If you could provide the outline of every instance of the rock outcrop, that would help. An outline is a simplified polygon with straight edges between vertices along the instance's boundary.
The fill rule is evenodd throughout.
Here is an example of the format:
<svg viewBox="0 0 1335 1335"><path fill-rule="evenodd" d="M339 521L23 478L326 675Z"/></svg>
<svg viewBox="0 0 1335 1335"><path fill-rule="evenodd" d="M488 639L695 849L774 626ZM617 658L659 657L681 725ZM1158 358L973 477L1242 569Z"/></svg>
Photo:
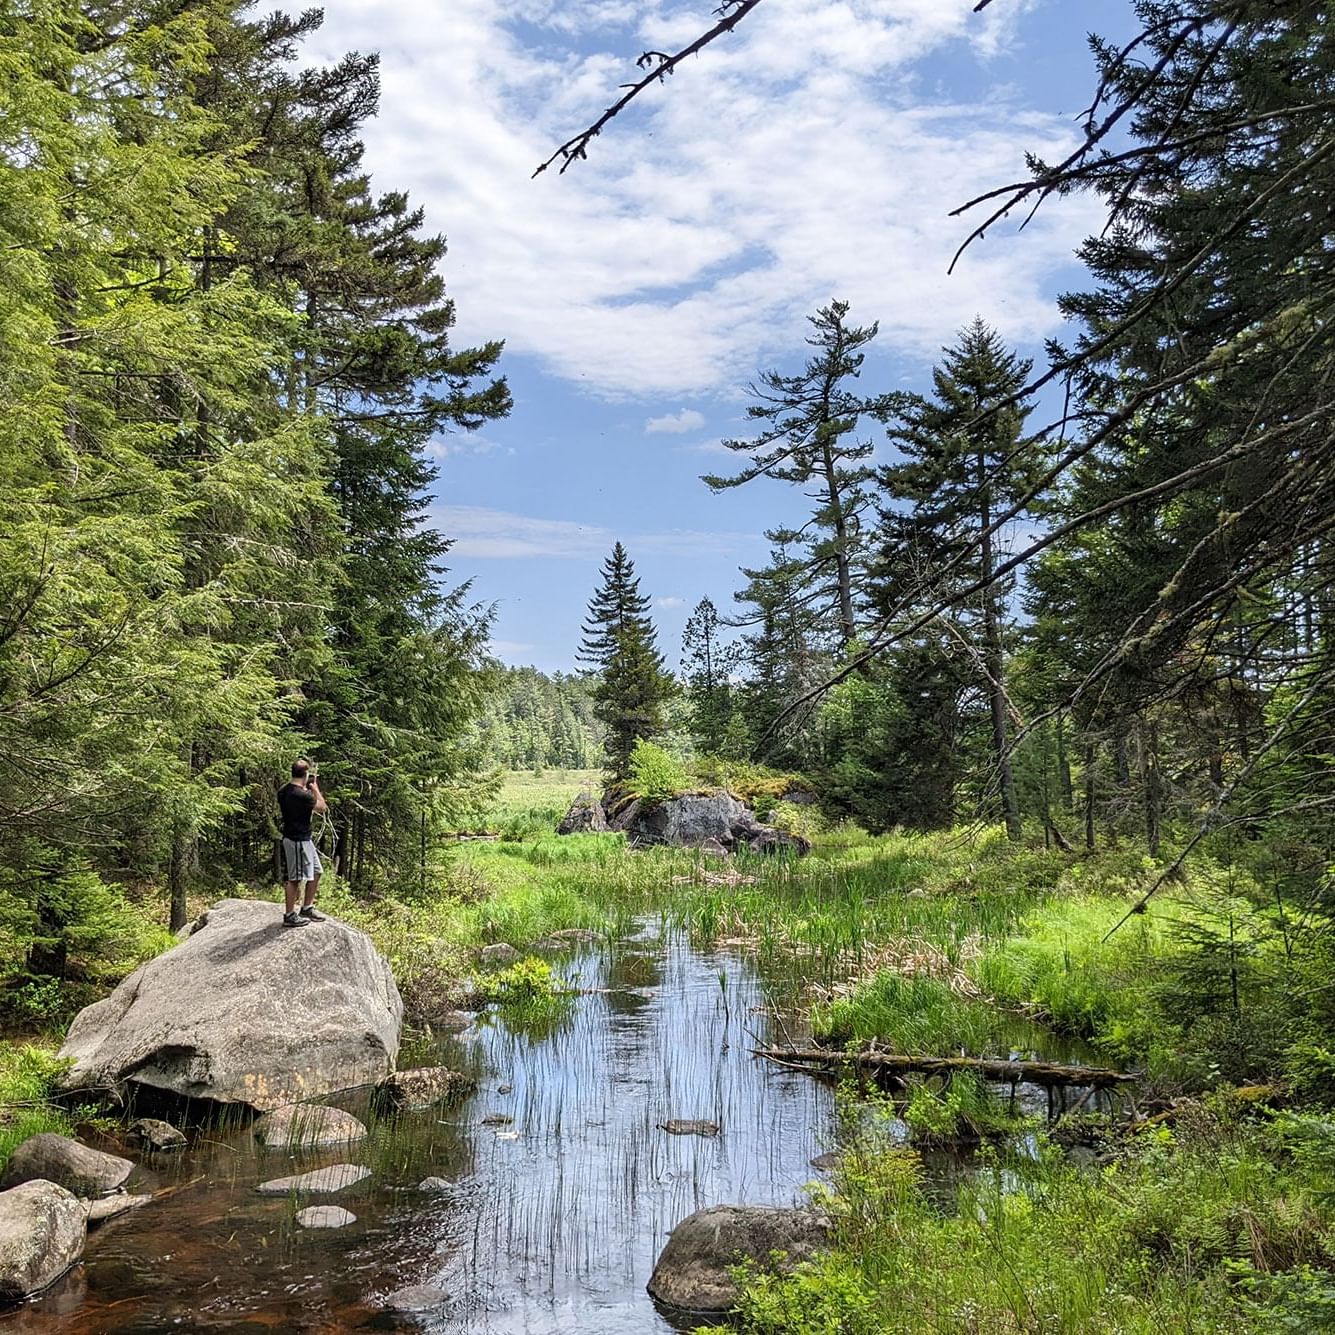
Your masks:
<svg viewBox="0 0 1335 1335"><path fill-rule="evenodd" d="M332 919L300 930L283 927L281 904L228 898L206 911L179 945L135 970L109 997L83 1010L75 1020L60 1055L75 1061L62 1083L68 1091L116 1089L124 1096L136 1086L263 1111L379 1080L394 1068L403 1008L389 965L364 934Z"/></svg>
<svg viewBox="0 0 1335 1335"><path fill-rule="evenodd" d="M44 1289L80 1259L86 1236L86 1205L71 1192L51 1181L33 1180L0 1192L0 1303L17 1302Z"/></svg>
<svg viewBox="0 0 1335 1335"><path fill-rule="evenodd" d="M665 1305L690 1312L723 1313L734 1307L739 1295L728 1269L745 1260L786 1272L828 1244L829 1220L811 1210L731 1205L720 1205L695 1212L675 1227L659 1257L647 1287L651 1296Z"/></svg>
<svg viewBox="0 0 1335 1335"><path fill-rule="evenodd" d="M70 1138L53 1133L40 1133L23 1142L13 1151L0 1182L0 1191L40 1179L57 1184L78 1197L89 1199L106 1195L121 1189L134 1166L130 1160L96 1150Z"/></svg>
<svg viewBox="0 0 1335 1335"><path fill-rule="evenodd" d="M609 807L608 828L624 833L631 847L666 846L696 849L716 855L744 850L759 853L787 852L802 855L810 850L810 842L799 836L788 834L760 822L753 811L729 792L722 790L706 793L685 794L658 802L640 799L613 801ZM566 832L566 826L575 812L574 806L557 832Z"/></svg>

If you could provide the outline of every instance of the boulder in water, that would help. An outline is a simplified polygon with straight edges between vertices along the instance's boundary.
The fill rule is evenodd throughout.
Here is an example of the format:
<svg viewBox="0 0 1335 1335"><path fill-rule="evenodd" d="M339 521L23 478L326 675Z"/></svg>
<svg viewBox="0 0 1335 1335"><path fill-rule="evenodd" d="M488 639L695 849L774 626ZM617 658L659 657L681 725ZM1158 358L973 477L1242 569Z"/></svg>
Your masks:
<svg viewBox="0 0 1335 1335"><path fill-rule="evenodd" d="M281 904L228 898L205 912L180 944L134 971L109 997L84 1009L75 1019L60 1055L75 1060L61 1083L69 1091L147 1087L187 1098L245 1105L261 1112L382 1078L394 1067L403 1007L390 967L365 934L331 919L299 930L283 926Z"/></svg>
<svg viewBox="0 0 1335 1335"><path fill-rule="evenodd" d="M810 843L799 836L786 834L762 823L751 809L730 793L721 790L711 793L686 794L657 802L634 801L613 822L613 827L622 830L633 847L666 846L696 849L714 855L747 849L759 853L792 853L800 856L810 851Z"/></svg>
<svg viewBox="0 0 1335 1335"><path fill-rule="evenodd" d="M475 1089L475 1082L463 1073L443 1067L431 1067L395 1072L375 1087L376 1102L393 1107L419 1109L454 1100Z"/></svg>
<svg viewBox="0 0 1335 1335"><path fill-rule="evenodd" d="M339 1206L321 1205L304 1208L295 1215L296 1221L301 1227L309 1229L334 1229L344 1227L356 1222L357 1217L349 1211Z"/></svg>
<svg viewBox="0 0 1335 1335"><path fill-rule="evenodd" d="M150 1203L153 1198L151 1194L134 1194L118 1193L111 1196L103 1197L87 1203L87 1221L89 1225L105 1222Z"/></svg>
<svg viewBox="0 0 1335 1335"><path fill-rule="evenodd" d="M0 1192L0 1303L18 1302L44 1289L80 1259L86 1241L86 1205L71 1192L51 1181L32 1180Z"/></svg>
<svg viewBox="0 0 1335 1335"><path fill-rule="evenodd" d="M147 1149L160 1152L180 1150L186 1146L187 1138L181 1131L167 1122L160 1119L145 1117L134 1120L129 1127L129 1132L139 1138Z"/></svg>
<svg viewBox="0 0 1335 1335"><path fill-rule="evenodd" d="M747 1260L785 1273L828 1243L829 1221L812 1210L733 1205L720 1205L700 1210L678 1223L658 1259L647 1288L651 1296L667 1306L691 1312L719 1313L731 1310L740 1295L728 1269Z"/></svg>
<svg viewBox="0 0 1335 1335"><path fill-rule="evenodd" d="M270 1180L258 1185L256 1189L260 1194L271 1195L310 1194L332 1194L352 1186L371 1175L371 1170L365 1166L344 1163L329 1166L302 1174Z"/></svg>
<svg viewBox="0 0 1335 1335"><path fill-rule="evenodd" d="M340 1109L321 1105L299 1104L278 1109L262 1117L255 1123L254 1134L268 1148L303 1148L358 1142L367 1136L366 1126L354 1116Z"/></svg>
<svg viewBox="0 0 1335 1335"><path fill-rule="evenodd" d="M0 1184L0 1191L39 1179L55 1183L79 1197L95 1198L117 1191L122 1187L134 1166L129 1160L93 1149L73 1139L53 1133L40 1133L21 1143L12 1153Z"/></svg>

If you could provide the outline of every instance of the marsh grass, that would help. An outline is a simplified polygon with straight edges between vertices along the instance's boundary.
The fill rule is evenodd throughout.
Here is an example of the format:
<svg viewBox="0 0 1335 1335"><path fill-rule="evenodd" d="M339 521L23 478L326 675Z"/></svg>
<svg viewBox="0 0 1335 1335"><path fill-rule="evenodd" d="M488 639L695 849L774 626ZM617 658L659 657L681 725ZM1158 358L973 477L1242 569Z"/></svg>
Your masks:
<svg viewBox="0 0 1335 1335"><path fill-rule="evenodd" d="M29 1041L20 1045L0 1046L0 1171L4 1166L15 1148L31 1136L46 1132L70 1135L73 1131L73 1120L68 1112L51 1101L55 1080L68 1064L56 1058L56 1047Z"/></svg>
<svg viewBox="0 0 1335 1335"><path fill-rule="evenodd" d="M859 1146L843 1156L835 1184L819 1201L835 1217L837 1246L787 1279L751 1274L736 1324L751 1335L880 1335L884 1332L1101 1331L1148 1335L1168 1330L1257 1331L1304 1328L1280 1323L1286 1311L1331 1313L1332 1225L1300 1164L1282 1154L1272 1130L1262 1125L1224 1122L1199 1106L1176 1134L1152 1139L1100 1173L1085 1172L1047 1148L1029 1164L1000 1159L958 1189L951 1209L939 1210L925 1189L921 1160L911 1151Z"/></svg>

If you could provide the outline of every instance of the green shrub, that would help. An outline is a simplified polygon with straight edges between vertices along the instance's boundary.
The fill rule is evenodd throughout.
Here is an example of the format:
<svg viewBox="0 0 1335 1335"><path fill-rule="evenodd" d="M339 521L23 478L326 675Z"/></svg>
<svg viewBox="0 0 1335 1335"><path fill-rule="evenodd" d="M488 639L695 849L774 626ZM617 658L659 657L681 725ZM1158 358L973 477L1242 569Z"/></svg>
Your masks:
<svg viewBox="0 0 1335 1335"><path fill-rule="evenodd" d="M636 741L630 760L629 790L636 796L646 801L661 801L669 799L689 789L692 785L692 778L683 765L660 746L642 739Z"/></svg>

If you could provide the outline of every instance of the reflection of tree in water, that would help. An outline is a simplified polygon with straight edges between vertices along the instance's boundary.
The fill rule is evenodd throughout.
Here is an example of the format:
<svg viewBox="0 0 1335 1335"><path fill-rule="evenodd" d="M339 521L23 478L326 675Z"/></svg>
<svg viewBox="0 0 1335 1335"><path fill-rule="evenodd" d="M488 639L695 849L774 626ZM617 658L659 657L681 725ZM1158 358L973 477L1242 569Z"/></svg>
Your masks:
<svg viewBox="0 0 1335 1335"><path fill-rule="evenodd" d="M619 950L612 953L608 963L605 986L614 990L608 993L608 1003L614 1019L619 1014L636 1014L650 1005L654 999L647 992L661 988L663 981L663 953L659 950Z"/></svg>

